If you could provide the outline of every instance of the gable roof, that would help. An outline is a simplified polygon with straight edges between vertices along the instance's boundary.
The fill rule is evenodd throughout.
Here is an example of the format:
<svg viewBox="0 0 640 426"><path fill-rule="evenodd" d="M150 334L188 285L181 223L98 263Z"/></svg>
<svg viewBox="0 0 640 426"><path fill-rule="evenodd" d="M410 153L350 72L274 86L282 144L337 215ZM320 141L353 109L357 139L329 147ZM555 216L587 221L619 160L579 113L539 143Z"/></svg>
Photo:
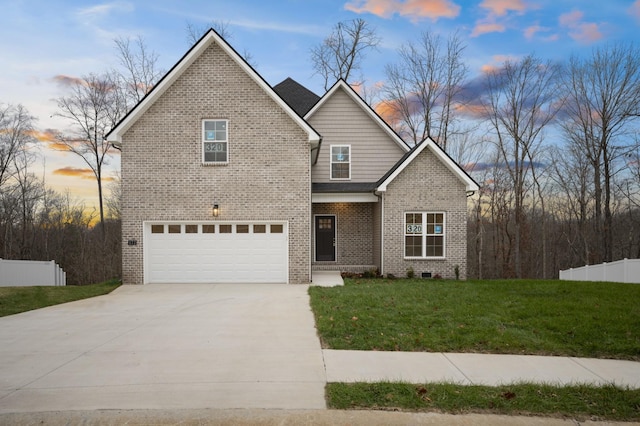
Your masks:
<svg viewBox="0 0 640 426"><path fill-rule="evenodd" d="M321 137L294 109L287 104L255 70L212 28L211 28L185 54L160 80L146 96L106 135L107 140L113 143L122 143L122 136L184 72L210 45L216 44L244 70L298 125L308 134L310 143L314 146L320 145Z"/></svg>
<svg viewBox="0 0 640 426"><path fill-rule="evenodd" d="M379 126L399 147L405 151L409 151L410 148L390 126L360 97L351 86L349 86L343 79L339 79L332 87L304 116L305 120L307 120L327 102L338 90L342 90Z"/></svg>
<svg viewBox="0 0 640 426"><path fill-rule="evenodd" d="M321 98L319 96L289 77L273 87L274 91L298 113L302 118Z"/></svg>
<svg viewBox="0 0 640 426"><path fill-rule="evenodd" d="M385 192L389 184L425 149L429 148L434 155L453 173L464 183L467 191L472 192L479 191L479 186L471 176L463 169L439 146L429 137L428 137L420 143L416 145L399 160L377 183L376 192Z"/></svg>

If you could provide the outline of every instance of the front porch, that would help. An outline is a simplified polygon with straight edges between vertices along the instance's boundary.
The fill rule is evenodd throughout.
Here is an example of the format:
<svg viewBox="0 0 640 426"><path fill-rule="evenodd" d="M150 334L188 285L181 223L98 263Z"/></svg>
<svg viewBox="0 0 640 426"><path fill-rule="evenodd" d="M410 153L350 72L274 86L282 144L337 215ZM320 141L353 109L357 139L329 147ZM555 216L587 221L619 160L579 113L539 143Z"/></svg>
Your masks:
<svg viewBox="0 0 640 426"><path fill-rule="evenodd" d="M312 208L313 219L312 252L312 271L334 271L352 273L360 273L379 270L381 266L381 235L380 202L314 202Z"/></svg>

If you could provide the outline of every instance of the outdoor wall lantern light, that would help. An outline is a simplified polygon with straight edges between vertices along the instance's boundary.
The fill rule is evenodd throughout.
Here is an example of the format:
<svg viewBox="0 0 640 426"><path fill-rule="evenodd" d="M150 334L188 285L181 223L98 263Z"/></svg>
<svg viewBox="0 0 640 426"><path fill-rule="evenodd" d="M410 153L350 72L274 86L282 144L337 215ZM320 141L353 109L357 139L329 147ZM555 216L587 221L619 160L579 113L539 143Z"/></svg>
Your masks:
<svg viewBox="0 0 640 426"><path fill-rule="evenodd" d="M219 206L216 202L213 206L213 215L214 217L218 217L219 211Z"/></svg>

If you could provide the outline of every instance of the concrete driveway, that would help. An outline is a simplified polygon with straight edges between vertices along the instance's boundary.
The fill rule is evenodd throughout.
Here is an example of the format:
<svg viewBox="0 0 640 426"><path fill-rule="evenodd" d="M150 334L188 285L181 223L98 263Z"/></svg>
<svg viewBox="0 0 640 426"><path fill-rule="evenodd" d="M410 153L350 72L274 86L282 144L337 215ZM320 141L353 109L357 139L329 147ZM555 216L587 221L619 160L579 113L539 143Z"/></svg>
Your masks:
<svg viewBox="0 0 640 426"><path fill-rule="evenodd" d="M321 350L309 305L306 285L236 285L168 285L122 286L109 295L0 318L0 413L67 410L126 409L272 408L289 409L325 409L324 389L326 378Z"/></svg>

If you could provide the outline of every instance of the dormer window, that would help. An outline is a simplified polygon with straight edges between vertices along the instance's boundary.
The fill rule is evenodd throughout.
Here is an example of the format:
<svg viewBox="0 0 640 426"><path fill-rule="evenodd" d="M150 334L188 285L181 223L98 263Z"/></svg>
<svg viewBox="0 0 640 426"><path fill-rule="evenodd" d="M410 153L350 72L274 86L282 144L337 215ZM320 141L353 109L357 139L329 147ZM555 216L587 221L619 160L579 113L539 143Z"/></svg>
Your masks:
<svg viewBox="0 0 640 426"><path fill-rule="evenodd" d="M350 173L351 164L350 145L330 145L331 157L330 171L332 180L348 180L351 178Z"/></svg>
<svg viewBox="0 0 640 426"><path fill-rule="evenodd" d="M202 132L203 164L228 164L228 135L227 130L228 120L203 120L202 125Z"/></svg>

